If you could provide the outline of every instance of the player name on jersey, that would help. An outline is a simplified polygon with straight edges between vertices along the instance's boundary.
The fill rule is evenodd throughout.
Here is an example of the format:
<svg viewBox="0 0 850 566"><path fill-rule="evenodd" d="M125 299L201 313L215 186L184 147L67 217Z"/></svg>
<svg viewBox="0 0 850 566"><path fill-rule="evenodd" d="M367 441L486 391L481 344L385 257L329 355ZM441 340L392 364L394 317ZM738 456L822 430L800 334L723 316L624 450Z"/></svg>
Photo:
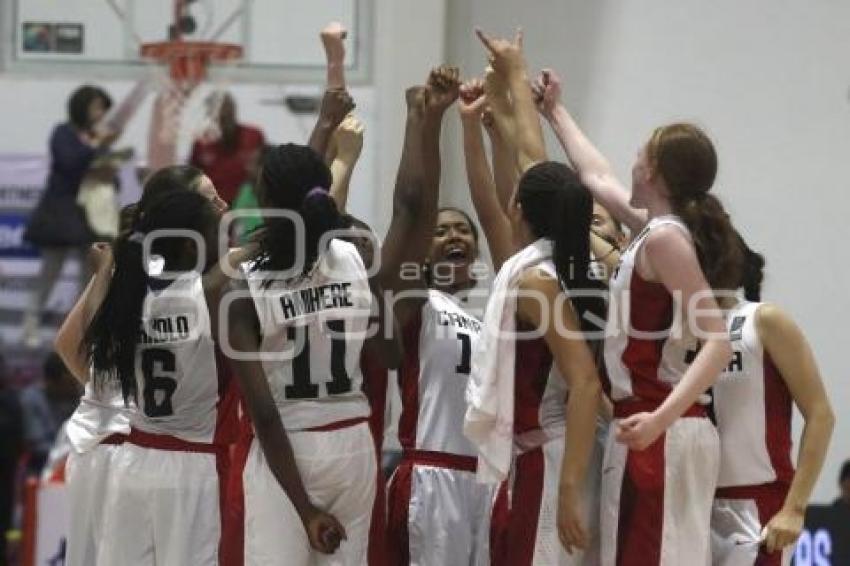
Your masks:
<svg viewBox="0 0 850 566"><path fill-rule="evenodd" d="M286 320L331 309L354 307L350 282L334 283L286 292L280 298L280 303L283 315Z"/></svg>
<svg viewBox="0 0 850 566"><path fill-rule="evenodd" d="M191 317L187 314L182 314L178 315L158 317L149 319L147 326L143 326L140 330L140 336L139 341L143 344L156 344L185 341L191 339L194 325L190 323Z"/></svg>
<svg viewBox="0 0 850 566"><path fill-rule="evenodd" d="M444 310L440 310L436 312L437 316L437 323L441 326L449 326L465 330L469 330L480 334L481 327L481 323L477 320L473 318L456 312Z"/></svg>

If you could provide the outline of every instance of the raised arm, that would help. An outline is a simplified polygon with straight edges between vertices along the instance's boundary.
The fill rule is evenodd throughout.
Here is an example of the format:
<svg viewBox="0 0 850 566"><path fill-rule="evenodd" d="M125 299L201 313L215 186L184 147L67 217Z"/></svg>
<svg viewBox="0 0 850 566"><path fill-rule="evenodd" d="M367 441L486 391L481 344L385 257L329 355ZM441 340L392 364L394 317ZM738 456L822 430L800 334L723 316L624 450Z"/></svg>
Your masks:
<svg viewBox="0 0 850 566"><path fill-rule="evenodd" d="M381 281L385 289L397 292L424 287L424 281L417 277L402 276L402 267L406 264L421 266L425 259L436 221L441 171L439 142L444 112L458 97L458 72L456 68L441 67L432 71L426 87L414 87L407 90L408 116L404 146L394 194L392 221L382 249ZM394 310L402 327L427 297L423 293L416 297L396 302Z"/></svg>
<svg viewBox="0 0 850 566"><path fill-rule="evenodd" d="M583 183L592 193L595 199L611 212L613 217L626 225L636 234L648 220L646 210L635 209L629 203L629 192L616 176L610 163L584 134L561 101L561 79L552 71L547 69L542 72L535 82L534 88L538 96L540 112L548 121L572 164L576 169Z"/></svg>
<svg viewBox="0 0 850 566"><path fill-rule="evenodd" d="M589 539L581 512L581 495L595 439L597 414L599 409L601 386L594 359L580 331L578 319L569 301L562 295L558 280L535 268L526 272L520 281L520 295L517 300L517 314L522 319L543 332L543 337L559 371L570 387L566 410L566 434L559 489L558 528L561 542L569 552L587 547Z"/></svg>
<svg viewBox="0 0 850 566"><path fill-rule="evenodd" d="M344 72L345 47L344 42L347 36L347 31L341 23L337 22L331 22L320 32L320 38L325 51L327 67L327 74L326 85L328 89L336 89L343 90L346 88Z"/></svg>
<svg viewBox="0 0 850 566"><path fill-rule="evenodd" d="M765 543L768 552L773 553L795 542L802 531L805 512L814 486L820 474L833 430L835 419L813 353L800 329L788 315L774 305L765 304L756 311L756 327L764 347L790 390L791 395L805 422L794 476L781 510L767 523Z"/></svg>
<svg viewBox="0 0 850 566"><path fill-rule="evenodd" d="M508 211L510 200L517 185L520 176L517 162L516 149L511 140L506 139L496 125L492 112L485 110L481 119L489 138L492 152L493 172L499 203L504 213Z"/></svg>
<svg viewBox="0 0 850 566"><path fill-rule="evenodd" d="M515 249L512 239L512 232L509 220L499 200L494 180L487 162L481 128L482 115L487 101L483 91L483 83L479 80L474 80L462 85L459 108L463 132L463 144L467 176L472 202L487 241L493 263L493 268L496 272L508 257L514 253Z"/></svg>
<svg viewBox="0 0 850 566"><path fill-rule="evenodd" d="M343 121L334 134L332 144L336 150L330 166L332 177L332 184L329 193L336 203L338 208L343 213L346 209L350 182L353 172L362 150L364 127L361 121L351 113Z"/></svg>
<svg viewBox="0 0 850 566"><path fill-rule="evenodd" d="M308 145L318 153L323 156L327 155L331 139L336 130L348 114L355 108L355 104L349 93L343 89L329 89L325 90L320 110L320 114L308 140Z"/></svg>
<svg viewBox="0 0 850 566"><path fill-rule="evenodd" d="M494 71L506 81L510 92L516 126L515 137L519 170L523 172L536 163L547 160L542 130L535 105L522 48L523 35L519 30L512 41L490 38L477 28L476 33L489 52L491 65Z"/></svg>
<svg viewBox="0 0 850 566"><path fill-rule="evenodd" d="M57 333L54 343L54 348L61 358L72 375L81 383L85 384L89 378L87 359L87 354L81 347L82 339L86 329L107 293L111 277L113 262L112 251L108 244L99 243L92 246L92 254L95 265L95 272L85 289L63 322Z"/></svg>
<svg viewBox="0 0 850 566"><path fill-rule="evenodd" d="M327 554L335 552L345 535L344 528L335 517L320 510L313 505L304 487L289 439L272 396L262 365L255 353L261 350L258 318L251 298L242 296L230 303L222 320L227 322L227 328L221 328L222 334L227 336L230 348L223 348L239 381L242 394L258 440L274 477L292 502L303 524L312 547ZM248 355L249 359L244 359L235 353ZM239 287L242 293L246 292L245 287Z"/></svg>
<svg viewBox="0 0 850 566"><path fill-rule="evenodd" d="M693 244L682 231L675 227L663 226L648 235L642 252L649 275L649 280L659 281L673 297L681 297L682 323L690 325L691 330L704 344L693 363L689 366L681 380L658 408L652 413L638 413L618 422L617 440L636 450L643 450L651 444L713 385L731 359L732 351L725 322L712 292L699 265Z"/></svg>

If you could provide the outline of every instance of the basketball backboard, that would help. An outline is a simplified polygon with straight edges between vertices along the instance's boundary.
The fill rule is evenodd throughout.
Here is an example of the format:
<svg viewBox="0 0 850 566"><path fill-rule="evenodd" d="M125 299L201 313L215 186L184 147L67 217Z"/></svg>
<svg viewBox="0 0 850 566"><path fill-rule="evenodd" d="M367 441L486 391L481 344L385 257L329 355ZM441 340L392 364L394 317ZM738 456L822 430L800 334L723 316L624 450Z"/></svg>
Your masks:
<svg viewBox="0 0 850 566"><path fill-rule="evenodd" d="M111 77L133 77L144 71L144 67L153 63L140 58L140 44L168 40L170 28L174 22L175 0L0 0L2 22L4 71L11 73ZM372 23L372 0L183 0L188 18L183 27L183 37L188 40L226 42L242 46L244 55L241 61L224 69L211 67L210 76L226 72L228 80L263 81L322 82L324 78L324 54L317 34L329 21L339 21L349 29L346 75L353 84L368 80L371 55L370 30Z"/></svg>

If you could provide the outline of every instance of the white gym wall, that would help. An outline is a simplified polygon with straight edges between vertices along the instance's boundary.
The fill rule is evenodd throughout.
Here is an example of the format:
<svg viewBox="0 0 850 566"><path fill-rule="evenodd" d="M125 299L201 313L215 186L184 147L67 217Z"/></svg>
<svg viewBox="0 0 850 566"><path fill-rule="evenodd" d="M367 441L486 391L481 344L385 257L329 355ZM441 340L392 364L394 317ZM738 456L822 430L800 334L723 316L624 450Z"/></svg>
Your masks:
<svg viewBox="0 0 850 566"><path fill-rule="evenodd" d="M494 33L511 34L518 23L525 29L528 56L532 67L552 66L566 79L566 99L587 132L613 162L623 179L628 179L635 152L654 126L673 120L690 119L706 127L718 146L721 170L716 188L751 244L767 256L766 299L777 302L793 314L808 335L816 353L838 418L831 451L813 501L826 502L835 497L838 466L850 453L850 420L845 415L850 399L843 324L850 318L850 267L845 260L848 231L845 218L850 210L850 116L848 56L850 52L850 3L834 0L820 2L704 0L536 0L530 3L507 0L374 0L372 78L353 92L367 123L366 149L352 188L352 210L372 221L383 235L391 213L391 192L401 145L404 116L404 88L424 79L428 67L443 60L461 65L465 74L482 72L485 58L471 27L477 24ZM64 117L65 100L78 79L0 75L0 152L44 152L50 128ZM261 125L271 141L305 140L304 127L281 106L265 106L262 99L279 97L284 90L272 84L241 84L232 86L244 121ZM469 207L457 120L452 111L445 138L443 200ZM142 109L125 136L143 155L149 111ZM131 87L127 80L100 81L117 98ZM309 92L318 92L318 85L302 87ZM551 156L562 155L552 143Z"/></svg>
<svg viewBox="0 0 850 566"><path fill-rule="evenodd" d="M836 495L839 465L850 456L850 382L848 378L847 325L850 320L850 264L846 261L850 204L850 76L850 3L836 0L822 2L662 0L639 1L605 0L538 0L529 3L506 0L471 0L449 2L449 60L460 64L466 73L480 72L484 65L483 50L470 30L477 24L494 33L509 34L521 23L526 33L526 50L532 67L552 66L566 80L565 97L581 125L614 164L622 179L628 182L635 153L655 126L674 120L692 120L706 127L719 150L720 172L716 188L747 240L767 257L765 298L786 308L803 328L815 351L838 420L826 464L812 502L830 502ZM468 206L458 134L447 139L446 155L452 160L444 190L445 197ZM549 155L560 160L564 154L552 142Z"/></svg>

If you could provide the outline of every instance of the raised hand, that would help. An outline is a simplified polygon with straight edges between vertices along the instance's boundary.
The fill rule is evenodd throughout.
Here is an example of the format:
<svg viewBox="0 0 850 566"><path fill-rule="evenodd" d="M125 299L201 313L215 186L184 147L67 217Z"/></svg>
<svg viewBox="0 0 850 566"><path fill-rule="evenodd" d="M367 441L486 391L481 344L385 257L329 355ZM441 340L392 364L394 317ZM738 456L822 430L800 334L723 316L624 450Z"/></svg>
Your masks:
<svg viewBox="0 0 850 566"><path fill-rule="evenodd" d="M344 89L327 89L324 94L320 111L320 120L335 130L345 118L356 106L350 94Z"/></svg>
<svg viewBox="0 0 850 566"><path fill-rule="evenodd" d="M345 48L344 42L348 33L347 29L339 22L332 22L320 31L320 37L326 54L327 70L327 88L332 89L345 89L344 70Z"/></svg>
<svg viewBox="0 0 850 566"><path fill-rule="evenodd" d="M419 119L423 118L429 103L430 92L427 87L421 85L417 85L408 88L405 92L406 103L408 111L408 115Z"/></svg>
<svg viewBox="0 0 850 566"><path fill-rule="evenodd" d="M112 250L112 247L108 244L101 242L99 242L92 245L88 253L93 272L97 272L104 270L111 269L114 261Z"/></svg>
<svg viewBox="0 0 850 566"><path fill-rule="evenodd" d="M426 87L428 91L427 104L427 111L429 115L441 117L447 108L457 100L460 88L459 71L457 67L447 65L443 65L432 70L429 75Z"/></svg>
<svg viewBox="0 0 850 566"><path fill-rule="evenodd" d="M531 85L534 96L535 104L542 115L547 117L551 116L561 99L561 79L552 69L543 69L537 79Z"/></svg>
<svg viewBox="0 0 850 566"><path fill-rule="evenodd" d="M484 82L480 79L475 78L464 83L460 86L459 93L459 111L462 119L482 119L484 113L486 109L487 101L484 90Z"/></svg>
<svg viewBox="0 0 850 566"><path fill-rule="evenodd" d="M309 542L312 547L320 552L327 554L333 554L338 548L342 540L347 539L345 529L334 516L319 510L312 506L310 510L303 519L303 523L308 535Z"/></svg>
<svg viewBox="0 0 850 566"><path fill-rule="evenodd" d="M489 103L495 113L507 116L513 113L512 105L510 101L508 83L489 65L485 71L485 78L483 84L483 89Z"/></svg>
<svg viewBox="0 0 850 566"><path fill-rule="evenodd" d="M347 160L356 160L359 156L362 150L363 142L363 136L365 128L362 122L353 114L349 114L342 122L336 130L333 137L333 143L336 148L337 156Z"/></svg>
<svg viewBox="0 0 850 566"><path fill-rule="evenodd" d="M476 28L477 35L488 51L488 56L490 64L496 72L506 76L516 72L520 72L525 69L525 65L523 51L523 34L521 29L518 29L512 40L497 38L493 38L485 34L480 28Z"/></svg>

